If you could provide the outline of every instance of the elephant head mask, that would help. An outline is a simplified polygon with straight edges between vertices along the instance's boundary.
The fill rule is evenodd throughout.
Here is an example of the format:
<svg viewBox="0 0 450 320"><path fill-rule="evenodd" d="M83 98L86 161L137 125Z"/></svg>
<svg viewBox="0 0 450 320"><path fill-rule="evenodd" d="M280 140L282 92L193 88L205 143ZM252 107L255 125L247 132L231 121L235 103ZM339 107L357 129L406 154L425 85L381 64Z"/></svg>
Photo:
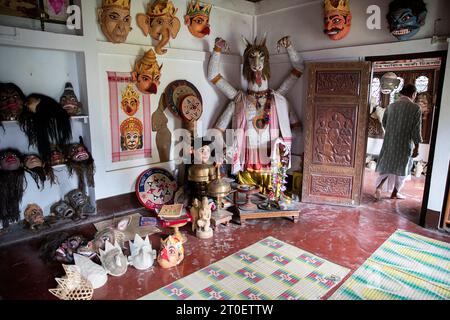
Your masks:
<svg viewBox="0 0 450 320"><path fill-rule="evenodd" d="M143 32L145 36L149 35L154 39L160 41L155 48L156 53L161 55L168 51L162 47L166 46L171 38L176 38L181 26L180 21L176 16L177 10L171 1L163 0L157 0L152 5L148 4L147 10L147 14L139 13L137 16L137 23L139 27Z"/></svg>

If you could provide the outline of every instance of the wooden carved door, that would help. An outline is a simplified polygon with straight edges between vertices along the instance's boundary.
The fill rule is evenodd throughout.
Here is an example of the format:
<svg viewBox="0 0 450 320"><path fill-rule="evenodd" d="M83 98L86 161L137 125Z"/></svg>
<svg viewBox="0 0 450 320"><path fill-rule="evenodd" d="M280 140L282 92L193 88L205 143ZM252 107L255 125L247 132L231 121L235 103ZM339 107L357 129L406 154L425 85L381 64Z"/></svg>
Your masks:
<svg viewBox="0 0 450 320"><path fill-rule="evenodd" d="M308 81L309 85L305 118L305 132L304 175L302 195L302 201L309 203L359 206L361 198L362 183L366 149L368 113L368 101L371 66L371 62L337 62L335 63L312 63L308 65Z"/></svg>

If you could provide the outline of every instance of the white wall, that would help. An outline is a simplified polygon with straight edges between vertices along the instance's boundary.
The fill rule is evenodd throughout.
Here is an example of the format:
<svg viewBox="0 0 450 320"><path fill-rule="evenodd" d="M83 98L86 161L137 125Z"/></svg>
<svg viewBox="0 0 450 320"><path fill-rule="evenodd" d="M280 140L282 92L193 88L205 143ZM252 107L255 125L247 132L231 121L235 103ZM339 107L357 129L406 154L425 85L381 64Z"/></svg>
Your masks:
<svg viewBox="0 0 450 320"><path fill-rule="evenodd" d="M446 74L440 109L440 113L439 120L437 137L435 149L433 170L430 191L430 196L428 206L430 210L441 212L442 210L445 195L446 181L449 161L450 159L450 145L449 141L450 131L450 54L447 59L446 70ZM450 43L448 48L450 52Z"/></svg>
<svg viewBox="0 0 450 320"><path fill-rule="evenodd" d="M272 70L271 87L277 87L291 68L287 56L283 51L279 54L276 50L276 41L286 35L290 35L294 45L301 54L305 62L320 61L361 60L368 56L379 56L404 54L435 51L448 49L447 43L431 44L431 39L434 29L434 21L439 18L443 19L439 24L439 30L450 35L450 20L448 14L450 10L450 2L442 0L427 0L428 12L426 24L411 40L400 42L389 33L386 18L387 11L390 0L366 0L350 1L353 18L352 27L348 36L340 41L331 41L323 32L323 1L293 0L269 1L260 2L257 6L256 26L258 36L262 36L266 31L268 47L271 54L271 64ZM449 133L449 120L450 73L447 65L446 80L446 90L443 94L445 98L442 103L441 115L432 181L429 205L430 209L440 211L442 207L443 195L448 164L450 144L443 145L445 140ZM305 74L287 96L299 116L303 118L306 99L306 86L307 80ZM368 30L366 26L366 20L369 16L366 12L367 7L374 4L380 5L381 11L381 30ZM297 154L303 152L303 135L297 135L300 139L294 140L293 152ZM367 148L375 153L382 147L375 140ZM427 154L427 146L421 145L421 154Z"/></svg>

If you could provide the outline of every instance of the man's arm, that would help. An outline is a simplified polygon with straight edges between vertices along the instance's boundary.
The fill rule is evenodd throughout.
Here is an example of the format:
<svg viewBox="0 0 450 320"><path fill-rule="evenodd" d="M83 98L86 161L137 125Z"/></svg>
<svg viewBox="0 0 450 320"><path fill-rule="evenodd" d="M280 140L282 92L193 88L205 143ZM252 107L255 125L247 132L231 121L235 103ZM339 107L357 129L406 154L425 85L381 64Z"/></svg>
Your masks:
<svg viewBox="0 0 450 320"><path fill-rule="evenodd" d="M419 146L422 141L422 135L421 137L422 127L422 113L420 107L419 107L415 113L414 116L414 122L412 132L412 139L414 143L415 147L412 154L412 157L415 158L419 155Z"/></svg>

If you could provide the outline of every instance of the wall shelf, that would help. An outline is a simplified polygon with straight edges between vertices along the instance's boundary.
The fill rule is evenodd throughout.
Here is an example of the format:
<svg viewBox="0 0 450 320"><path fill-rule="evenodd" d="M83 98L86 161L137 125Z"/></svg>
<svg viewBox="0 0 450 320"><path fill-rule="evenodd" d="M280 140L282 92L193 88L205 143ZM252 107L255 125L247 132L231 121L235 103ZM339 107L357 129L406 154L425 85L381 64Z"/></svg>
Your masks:
<svg viewBox="0 0 450 320"><path fill-rule="evenodd" d="M72 121L83 121L83 123L88 124L89 116L73 116L71 117L70 117ZM14 120L10 120L6 121L2 121L3 124L18 124L18 121Z"/></svg>

